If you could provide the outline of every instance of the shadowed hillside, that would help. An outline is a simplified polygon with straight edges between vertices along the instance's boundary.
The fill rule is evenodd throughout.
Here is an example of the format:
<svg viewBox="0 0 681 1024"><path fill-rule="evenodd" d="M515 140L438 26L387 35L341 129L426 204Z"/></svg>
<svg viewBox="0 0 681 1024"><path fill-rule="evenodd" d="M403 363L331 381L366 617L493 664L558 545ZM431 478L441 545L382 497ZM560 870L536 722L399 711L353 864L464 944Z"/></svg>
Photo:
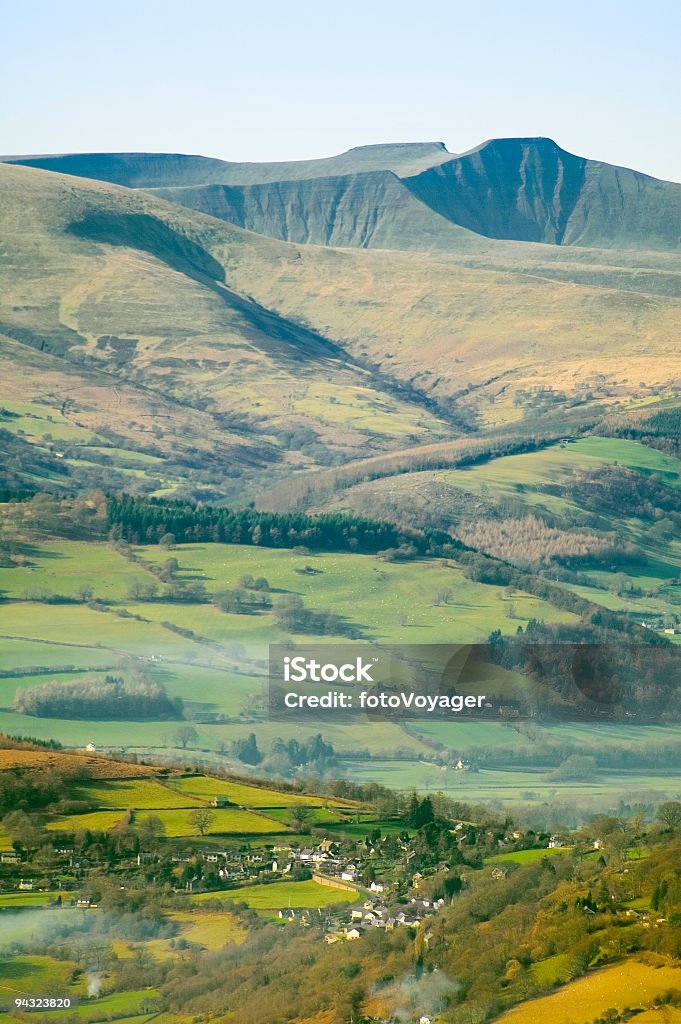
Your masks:
<svg viewBox="0 0 681 1024"><path fill-rule="evenodd" d="M455 225L412 195L395 174L388 170L337 177L292 180L245 186L214 185L154 189L153 194L267 236L296 243L365 248L476 251L481 248L480 240L473 234Z"/></svg>
<svg viewBox="0 0 681 1024"><path fill-rule="evenodd" d="M548 139L496 139L405 181L417 197L448 220L488 237L545 242L553 244L678 250L681 240L681 185L652 178L639 172L572 155Z"/></svg>

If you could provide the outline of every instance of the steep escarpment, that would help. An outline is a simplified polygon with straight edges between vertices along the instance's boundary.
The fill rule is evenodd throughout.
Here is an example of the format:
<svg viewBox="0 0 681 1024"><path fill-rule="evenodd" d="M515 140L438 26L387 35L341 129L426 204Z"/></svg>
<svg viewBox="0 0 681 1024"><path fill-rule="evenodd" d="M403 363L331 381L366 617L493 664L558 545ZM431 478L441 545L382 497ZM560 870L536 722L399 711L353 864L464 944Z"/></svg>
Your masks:
<svg viewBox="0 0 681 1024"><path fill-rule="evenodd" d="M395 174L389 171L374 172L333 177L285 181L246 186L212 185L155 189L153 194L260 234L288 242L346 247L373 248L459 250L480 247L475 237L449 221L412 194Z"/></svg>
<svg viewBox="0 0 681 1024"><path fill-rule="evenodd" d="M491 238L585 246L675 250L681 245L681 184L661 181L636 171L569 154L550 139L495 139L469 152L405 180L405 185L423 202L449 221Z"/></svg>

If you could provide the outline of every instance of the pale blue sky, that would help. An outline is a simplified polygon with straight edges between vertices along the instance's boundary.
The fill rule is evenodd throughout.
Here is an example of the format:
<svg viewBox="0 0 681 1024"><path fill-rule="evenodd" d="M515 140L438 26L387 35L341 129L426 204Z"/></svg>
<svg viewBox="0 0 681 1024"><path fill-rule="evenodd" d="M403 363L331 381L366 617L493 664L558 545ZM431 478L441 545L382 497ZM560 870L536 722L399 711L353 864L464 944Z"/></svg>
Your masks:
<svg viewBox="0 0 681 1024"><path fill-rule="evenodd" d="M334 4L304 0L273 2L121 0L105 4L97 0L0 0L0 153L139 150L199 153L235 160L271 160L319 157L371 142L441 140L456 153L494 136L548 135L573 152L635 167L664 178L681 180L681 4L670 0L566 2L396 2L347 0Z"/></svg>

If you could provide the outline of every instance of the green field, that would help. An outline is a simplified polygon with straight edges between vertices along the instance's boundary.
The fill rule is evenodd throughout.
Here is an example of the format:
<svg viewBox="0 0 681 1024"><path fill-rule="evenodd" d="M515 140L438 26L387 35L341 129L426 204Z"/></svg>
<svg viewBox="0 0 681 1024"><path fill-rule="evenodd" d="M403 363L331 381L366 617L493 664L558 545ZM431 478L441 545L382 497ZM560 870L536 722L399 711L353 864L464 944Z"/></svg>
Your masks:
<svg viewBox="0 0 681 1024"><path fill-rule="evenodd" d="M541 985L552 985L559 981L564 980L568 973L571 959L569 954L568 953L557 954L532 964L531 968L534 979Z"/></svg>
<svg viewBox="0 0 681 1024"><path fill-rule="evenodd" d="M100 544L88 545L88 557L84 559L82 542L64 540L43 542L40 547L32 550L26 567L21 570L0 568L0 592L4 592L5 598L20 598L34 589L46 594L58 594L77 599L79 587L89 587L97 599L118 601L124 598L130 585L134 582L147 579L146 574L134 566L108 545Z"/></svg>
<svg viewBox="0 0 681 1024"><path fill-rule="evenodd" d="M70 1021L73 1016L84 1024L98 1024L114 1020L119 1021L123 1024L141 1024L156 1017L156 1000L159 992L154 989L139 989L134 991L115 993L92 999L85 999L75 1008L64 1010L50 1011L40 1017L44 1021ZM141 1012L146 1005L150 1006L148 1012Z"/></svg>
<svg viewBox="0 0 681 1024"><path fill-rule="evenodd" d="M199 806L199 801L179 794L172 789L155 781L147 780L123 780L119 781L106 781L78 786L74 794L75 798L91 801L101 808L169 809L186 807L194 805Z"/></svg>
<svg viewBox="0 0 681 1024"><path fill-rule="evenodd" d="M506 853L502 853L486 858L485 863L490 864L505 862L511 862L519 864L526 864L541 860L546 857L563 854L567 854L572 852L572 847L552 847L554 848L524 850Z"/></svg>
<svg viewBox="0 0 681 1024"><path fill-rule="evenodd" d="M71 899L71 894L66 892L50 891L51 892L28 891L20 891L16 892L0 892L0 908L7 909L17 909L43 907L50 906L60 895L63 901L67 901Z"/></svg>
<svg viewBox="0 0 681 1024"><path fill-rule="evenodd" d="M20 954L7 958L0 958L0 995L5 1001L17 995L35 996L39 993L46 995L51 987L59 986L61 995L83 996L84 991L84 982L72 987L67 981L74 966L73 962L57 960L47 956L32 956Z"/></svg>
<svg viewBox="0 0 681 1024"><path fill-rule="evenodd" d="M304 909L322 908L340 903L355 901L358 897L356 892L329 886L323 886L313 881L302 882L276 882L267 885L245 886L237 889L212 893L201 893L191 898L195 902L204 902L211 899L222 899L238 902L245 902L255 910L275 910L289 907Z"/></svg>
<svg viewBox="0 0 681 1024"><path fill-rule="evenodd" d="M178 550L178 561L188 578L203 580L209 590L233 587L243 574L264 575L275 592L300 594L309 608L326 609L348 616L364 630L366 635L384 642L434 643L441 642L468 642L485 638L493 627L510 628L506 613L507 602L497 587L468 580L458 569L445 567L438 561L429 560L401 563L385 563L372 556L348 554L299 555L294 552L245 546L212 544L208 545L186 545ZM224 620L244 619L244 616L206 615L204 609L182 608L172 610L178 618L171 620L198 630L204 636L224 642L233 623L225 624ZM534 597L518 594L514 601L518 624L530 617L542 618L546 621L571 621L573 617ZM240 624L244 641L256 642L261 638L276 639L271 633L263 632L265 619L255 617L255 623ZM434 595L442 588L451 588L455 595L452 605L433 606ZM163 562L165 553L157 548L144 548L140 553L151 560ZM315 570L314 574L296 573L307 563ZM401 615L406 615L406 622L401 624Z"/></svg>
<svg viewBox="0 0 681 1024"><path fill-rule="evenodd" d="M216 796L224 796L234 804L251 808L285 808L302 803L318 808L323 802L323 798L304 794L293 794L209 777L192 775L183 777L170 776L169 785L183 794L209 802Z"/></svg>
<svg viewBox="0 0 681 1024"><path fill-rule="evenodd" d="M242 943L246 938L247 934L235 916L225 911L204 911L195 909L191 911L171 912L165 916L177 926L179 935L187 942L211 951L220 949L228 943ZM142 943L117 939L112 942L112 949L120 959L128 959L134 956L135 950L141 948L156 960L161 961L172 959L182 955L171 939L148 939Z"/></svg>
<svg viewBox="0 0 681 1024"><path fill-rule="evenodd" d="M99 612L81 604L53 605L14 599L3 606L0 670L18 673L0 679L0 730L57 739L68 745L151 752L177 746L172 737L181 723L145 721L126 722L28 718L10 710L15 692L23 687L70 678L67 666L91 670L94 679L104 672L127 673L131 656L146 673L184 700L199 736L192 749L212 753L213 763L236 768L227 755L231 742L255 729L264 751L276 736L304 739L319 727L339 751L358 747L384 756L399 750L425 753L428 745L406 734L399 724L358 722L350 738L345 726L332 722L302 724L253 720L253 709L261 700L266 678L267 643L286 639L269 613L248 616L223 613L210 604L175 604L161 601L131 602L125 597L130 563L104 543L58 542L37 546L26 566L6 570L8 593L18 597L36 586L74 592L95 565L103 578L111 575L107 611ZM235 585L243 574L263 575L269 580L275 605L285 594L300 593L308 607L348 614L367 636L382 641L432 642L481 640L494 628L511 629L532 617L570 622L574 617L532 597L516 593L510 618L508 597L495 586L476 583L439 561L387 563L370 556L350 554L301 555L292 551L220 544L182 545L173 552L180 564L179 579L203 581L209 592ZM160 547L138 547L139 556L158 563L169 557ZM434 595L442 588L451 588L456 596L451 605L434 605ZM193 638L180 636L161 623L192 631ZM125 794L115 803L102 803L102 807L129 805ZM124 610L140 619L120 617L115 611ZM313 574L296 571L312 564ZM133 571L154 579L137 565ZM272 806L285 806L280 794ZM54 582L61 573L65 584Z"/></svg>
<svg viewBox="0 0 681 1024"><path fill-rule="evenodd" d="M281 824L255 812L239 809L211 809L212 817L206 835L266 835L285 831ZM171 837L198 836L198 827L190 822L191 810L161 810L153 812L153 816L161 821L165 828L165 835ZM144 821L148 813L135 814L135 822L139 824Z"/></svg>
<svg viewBox="0 0 681 1024"><path fill-rule="evenodd" d="M102 811L64 816L55 821L49 822L46 827L52 831L69 833L89 830L100 831L107 831L116 827L123 818L123 809L116 811Z"/></svg>

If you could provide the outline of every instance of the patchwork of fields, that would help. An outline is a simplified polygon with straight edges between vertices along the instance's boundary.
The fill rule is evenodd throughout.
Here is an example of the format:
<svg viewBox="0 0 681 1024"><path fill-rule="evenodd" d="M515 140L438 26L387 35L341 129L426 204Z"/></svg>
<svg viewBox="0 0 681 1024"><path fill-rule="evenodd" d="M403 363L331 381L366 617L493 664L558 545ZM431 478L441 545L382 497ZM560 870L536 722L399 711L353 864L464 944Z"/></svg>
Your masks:
<svg viewBox="0 0 681 1024"><path fill-rule="evenodd" d="M206 821L202 823L203 835L233 841L241 838L291 835L291 808L302 804L310 810L309 823L339 823L339 815L321 805L328 803L323 798L304 794L281 793L258 786L195 775L170 774L163 782L144 778L94 782L78 785L73 798L96 809L73 814L61 815L47 822L47 828L58 833L73 835L86 830L109 830L123 824L129 815L133 824L140 825L151 817L169 840L200 835L200 825L196 818L196 811L203 809L208 812ZM330 806L356 813L358 808L349 801L332 801ZM214 806L215 800L224 797L232 806L224 807Z"/></svg>

